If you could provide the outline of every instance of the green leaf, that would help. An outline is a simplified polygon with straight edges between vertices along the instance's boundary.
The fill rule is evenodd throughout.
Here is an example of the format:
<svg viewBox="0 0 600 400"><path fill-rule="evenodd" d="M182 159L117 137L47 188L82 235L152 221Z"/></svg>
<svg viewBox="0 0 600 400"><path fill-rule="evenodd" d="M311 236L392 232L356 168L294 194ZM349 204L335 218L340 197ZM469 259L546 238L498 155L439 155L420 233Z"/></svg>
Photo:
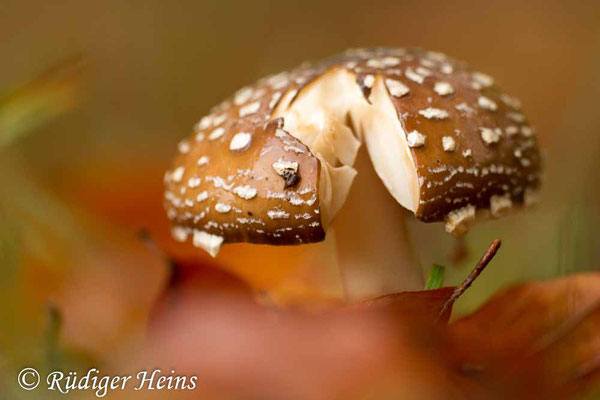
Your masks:
<svg viewBox="0 0 600 400"><path fill-rule="evenodd" d="M424 290L432 290L441 288L443 284L445 269L445 267L440 265L434 264L431 269L427 280L425 286Z"/></svg>
<svg viewBox="0 0 600 400"><path fill-rule="evenodd" d="M78 102L78 92L81 63L78 58L71 58L47 70L37 77L14 90L0 97L0 147L9 144L51 120L73 108Z"/></svg>

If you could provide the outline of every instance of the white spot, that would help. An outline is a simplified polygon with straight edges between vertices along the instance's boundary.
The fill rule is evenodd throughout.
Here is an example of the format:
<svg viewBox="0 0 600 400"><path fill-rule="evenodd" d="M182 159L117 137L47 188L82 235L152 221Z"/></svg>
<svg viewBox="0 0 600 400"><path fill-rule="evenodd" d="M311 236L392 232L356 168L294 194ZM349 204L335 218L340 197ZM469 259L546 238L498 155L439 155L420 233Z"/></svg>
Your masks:
<svg viewBox="0 0 600 400"><path fill-rule="evenodd" d="M449 136L445 136L442 138L442 142L444 151L448 152L452 152L455 150L456 144L454 138L453 138Z"/></svg>
<svg viewBox="0 0 600 400"><path fill-rule="evenodd" d="M210 159L209 158L208 156L203 156L198 159L197 164L199 166L204 166L208 164Z"/></svg>
<svg viewBox="0 0 600 400"><path fill-rule="evenodd" d="M189 152L190 148L190 146L188 142L186 141L181 141L178 145L178 149L181 154L186 154Z"/></svg>
<svg viewBox="0 0 600 400"><path fill-rule="evenodd" d="M419 111L418 113L424 117L428 119L445 119L449 117L449 116L448 112L444 110L431 107L427 108Z"/></svg>
<svg viewBox="0 0 600 400"><path fill-rule="evenodd" d="M193 189L201 185L201 178L197 177L193 177L188 180L188 187Z"/></svg>
<svg viewBox="0 0 600 400"><path fill-rule="evenodd" d="M213 119L212 124L215 127L222 124L227 118L227 115L225 114L221 114Z"/></svg>
<svg viewBox="0 0 600 400"><path fill-rule="evenodd" d="M246 103L253 95L253 89L249 87L248 87L240 89L235 95L234 98L234 103L239 106L240 105Z"/></svg>
<svg viewBox="0 0 600 400"><path fill-rule="evenodd" d="M458 181L460 182L456 182L455 185L457 187L461 187L473 189L474 187L474 185L472 183L468 182L464 182ZM456 201L461 199L455 199L455 203Z"/></svg>
<svg viewBox="0 0 600 400"><path fill-rule="evenodd" d="M497 104L492 100L487 97L481 95L478 99L478 105L482 108L491 111L496 111L497 109Z"/></svg>
<svg viewBox="0 0 600 400"><path fill-rule="evenodd" d="M448 75L453 73L454 71L454 69L452 65L448 64L443 64L441 68L442 73L446 74Z"/></svg>
<svg viewBox="0 0 600 400"><path fill-rule="evenodd" d="M410 80L414 82L419 84L423 84L424 83L425 77L412 70L411 68L407 68L405 72L405 76Z"/></svg>
<svg viewBox="0 0 600 400"><path fill-rule="evenodd" d="M206 211L202 211L201 213L194 216L193 221L196 224L200 221L205 218L206 214Z"/></svg>
<svg viewBox="0 0 600 400"><path fill-rule="evenodd" d="M182 178L185 171L184 167L182 166L181 166L176 169L173 172L171 176L172 180L177 183L181 181Z"/></svg>
<svg viewBox="0 0 600 400"><path fill-rule="evenodd" d="M416 70L417 73L425 77L429 76L431 75L431 71L426 68L422 67L417 67Z"/></svg>
<svg viewBox="0 0 600 400"><path fill-rule="evenodd" d="M523 153L522 155L522 150L517 148L517 149L514 150L514 155L517 159L518 158L522 157Z"/></svg>
<svg viewBox="0 0 600 400"><path fill-rule="evenodd" d="M193 235L193 242L194 246L201 248L207 252L213 257L216 257L225 238L202 231L198 230L194 230Z"/></svg>
<svg viewBox="0 0 600 400"><path fill-rule="evenodd" d="M172 220L173 219L177 216L177 212L173 209L172 208L168 208L167 212L168 218Z"/></svg>
<svg viewBox="0 0 600 400"><path fill-rule="evenodd" d="M486 88L493 85L494 84L493 77L492 79L489 75L479 72L473 72L472 75L475 85L474 85L476 89L485 88Z"/></svg>
<svg viewBox="0 0 600 400"><path fill-rule="evenodd" d="M206 116L204 116L199 122L195 124L194 129L196 131L204 130L208 128L212 123L212 116L210 115Z"/></svg>
<svg viewBox="0 0 600 400"><path fill-rule="evenodd" d="M232 137L229 147L231 151L235 151L239 152L244 151L248 149L251 143L252 139L252 134L245 132L238 132Z"/></svg>
<svg viewBox="0 0 600 400"><path fill-rule="evenodd" d="M242 224L254 224L265 225L264 221L261 220L263 219L253 218L239 217L235 219Z"/></svg>
<svg viewBox="0 0 600 400"><path fill-rule="evenodd" d="M531 161L527 158L521 158L520 161L523 166L527 168L528 167L531 165Z"/></svg>
<svg viewBox="0 0 600 400"><path fill-rule="evenodd" d="M391 95L395 97L400 97L404 96L410 92L410 89L405 85L401 82L393 79L385 79L385 83Z"/></svg>
<svg viewBox="0 0 600 400"><path fill-rule="evenodd" d="M285 219L289 218L289 213L286 212L282 210L269 210L267 213L268 217L272 219Z"/></svg>
<svg viewBox="0 0 600 400"><path fill-rule="evenodd" d="M239 186L234 189L233 192L240 197L247 200L254 198L257 194L257 189L247 185L243 185L245 186Z"/></svg>
<svg viewBox="0 0 600 400"><path fill-rule="evenodd" d="M417 131L412 131L407 135L407 139L409 147L420 147L424 145L426 137L424 135Z"/></svg>
<svg viewBox="0 0 600 400"><path fill-rule="evenodd" d="M248 115L256 113L259 109L260 107L260 103L259 101L255 101L255 102L248 104L244 106L239 109L239 117L244 117Z"/></svg>
<svg viewBox="0 0 600 400"><path fill-rule="evenodd" d="M295 195L293 195L287 200L293 205L298 206L304 204L305 202L303 199Z"/></svg>
<svg viewBox="0 0 600 400"><path fill-rule="evenodd" d="M175 240L179 242L185 242L187 239L190 233L190 229L188 228L183 227L179 226L173 226L171 230L171 234L174 239Z"/></svg>
<svg viewBox="0 0 600 400"><path fill-rule="evenodd" d="M278 90L288 85L289 81L289 77L288 77L287 73L284 72L273 76L267 79L267 82L273 89Z"/></svg>
<svg viewBox="0 0 600 400"><path fill-rule="evenodd" d="M494 129L482 127L480 128L481 134L481 136L484 142L487 144L497 143L500 139L501 135L501 130L498 128Z"/></svg>
<svg viewBox="0 0 600 400"><path fill-rule="evenodd" d="M469 229L475 219L475 206L469 204L469 205L456 210L451 211L446 217L445 228L446 231L456 236L463 236Z"/></svg>
<svg viewBox="0 0 600 400"><path fill-rule="evenodd" d="M519 100L507 94L504 93L500 95L500 99L508 106L516 109L520 108L521 105Z"/></svg>
<svg viewBox="0 0 600 400"><path fill-rule="evenodd" d="M226 204L222 203L217 203L214 208L215 208L216 211L220 213L228 213L231 209L232 208L231 205Z"/></svg>
<svg viewBox="0 0 600 400"><path fill-rule="evenodd" d="M372 87L375 80L374 76L372 75L365 75L363 79L363 85L368 88L370 88Z"/></svg>
<svg viewBox="0 0 600 400"><path fill-rule="evenodd" d="M466 114L472 114L476 111L464 102L455 106L455 109Z"/></svg>
<svg viewBox="0 0 600 400"><path fill-rule="evenodd" d="M420 64L424 66L424 67L431 68L435 67L436 63L432 61L427 59L422 59L421 61L420 59Z"/></svg>
<svg viewBox="0 0 600 400"><path fill-rule="evenodd" d="M463 157L468 158L466 157L471 157L472 155L472 151L471 149L467 149L462 152Z"/></svg>
<svg viewBox="0 0 600 400"><path fill-rule="evenodd" d="M525 121L525 117L523 114L514 112L510 112L506 114L508 118L515 122L520 123L524 122Z"/></svg>
<svg viewBox="0 0 600 400"><path fill-rule="evenodd" d="M285 151L292 151L296 153L301 154L305 153L305 151L304 150L300 148L295 146L285 145L284 148Z"/></svg>
<svg viewBox="0 0 600 400"><path fill-rule="evenodd" d="M374 68L383 69L396 66L400 64L400 59L399 59L395 57L387 57L383 58L376 58L368 60L366 64L369 67Z"/></svg>
<svg viewBox="0 0 600 400"><path fill-rule="evenodd" d="M251 98L255 100L260 98L263 97L266 92L267 91L263 88L259 88L259 89L254 90L254 92Z"/></svg>
<svg viewBox="0 0 600 400"><path fill-rule="evenodd" d="M436 82L433 89L438 95L443 96L449 95L455 92L453 88L450 84L446 82L440 81L441 82Z"/></svg>
<svg viewBox="0 0 600 400"><path fill-rule="evenodd" d="M531 127L527 126L522 126L521 129L521 134L526 137L530 137L533 136L534 132L534 131Z"/></svg>
<svg viewBox="0 0 600 400"><path fill-rule="evenodd" d="M512 136L518 133L519 131L518 127L513 125L512 125L505 127L505 131L508 136Z"/></svg>
<svg viewBox="0 0 600 400"><path fill-rule="evenodd" d="M505 215L512 207L512 201L509 193L505 195L493 195L490 199L490 212L493 217L500 217Z"/></svg>
<svg viewBox="0 0 600 400"><path fill-rule="evenodd" d="M202 132L198 132L195 137L195 139L197 142L201 142L204 141L205 137L205 134Z"/></svg>
<svg viewBox="0 0 600 400"><path fill-rule="evenodd" d="M202 202L208 199L208 191L205 190L201 192L197 195L196 201L198 202Z"/></svg>
<svg viewBox="0 0 600 400"><path fill-rule="evenodd" d="M441 62L445 61L447 58L447 56L443 53L436 51L427 51L427 55L430 59Z"/></svg>
<svg viewBox="0 0 600 400"><path fill-rule="evenodd" d="M272 166L277 173L278 175L282 176L287 172L291 171L295 173L297 173L299 165L298 162L294 161L290 161L282 160L280 159L272 164Z"/></svg>
<svg viewBox="0 0 600 400"><path fill-rule="evenodd" d="M382 59L382 63L387 67L392 67L396 66L400 64L400 59L396 57L385 57Z"/></svg>
<svg viewBox="0 0 600 400"><path fill-rule="evenodd" d="M223 127L219 127L215 129L209 134L208 139L212 141L216 140L223 136L225 132L225 130Z"/></svg>
<svg viewBox="0 0 600 400"><path fill-rule="evenodd" d="M273 192L269 190L267 194L267 198L270 199L274 198L279 199L285 199L286 197L286 193L284 192Z"/></svg>

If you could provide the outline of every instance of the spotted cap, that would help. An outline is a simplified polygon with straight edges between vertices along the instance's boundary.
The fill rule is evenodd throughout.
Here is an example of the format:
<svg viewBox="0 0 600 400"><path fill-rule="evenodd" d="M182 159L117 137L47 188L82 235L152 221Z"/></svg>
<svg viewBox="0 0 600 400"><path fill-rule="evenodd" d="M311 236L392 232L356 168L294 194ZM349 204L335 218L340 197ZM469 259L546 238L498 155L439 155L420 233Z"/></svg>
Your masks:
<svg viewBox="0 0 600 400"><path fill-rule="evenodd" d="M520 108L520 102L498 89L492 78L442 54L414 49L353 49L316 64L306 64L292 71L271 76L240 90L230 99L219 105L197 123L191 136L181 142L173 168L165 174L166 208L173 225L173 237L183 241L191 237L194 244L215 255L222 243L245 242L276 244L300 244L323 240L329 223L343 204L356 172L352 167L359 147L365 144L377 173L391 194L399 203L425 222L445 221L447 231L460 235L467 231L479 209L494 217L501 216L515 205L532 203L536 198L540 183L541 163L535 132Z"/></svg>

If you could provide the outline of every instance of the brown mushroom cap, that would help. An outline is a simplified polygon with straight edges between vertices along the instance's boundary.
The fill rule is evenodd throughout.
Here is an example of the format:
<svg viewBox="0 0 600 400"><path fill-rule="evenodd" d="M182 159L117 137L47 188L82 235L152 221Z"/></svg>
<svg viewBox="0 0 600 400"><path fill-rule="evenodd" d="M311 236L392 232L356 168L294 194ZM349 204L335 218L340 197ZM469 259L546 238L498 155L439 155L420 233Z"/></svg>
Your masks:
<svg viewBox="0 0 600 400"><path fill-rule="evenodd" d="M514 205L532 202L540 184L541 164L536 138L517 100L500 91L489 76L471 70L464 64L437 53L415 50L381 48L353 50L313 65L308 65L261 80L253 86L242 89L197 123L193 135L180 143L174 166L166 175L166 207L174 227L174 236L181 241L192 235L195 244L214 255L222 243L242 241L275 244L299 244L323 240L328 224L343 203L356 172L352 167L360 144L365 142L375 169L393 197L425 222L446 221L446 229L456 234L464 233L478 210L488 210L492 216L500 216Z"/></svg>

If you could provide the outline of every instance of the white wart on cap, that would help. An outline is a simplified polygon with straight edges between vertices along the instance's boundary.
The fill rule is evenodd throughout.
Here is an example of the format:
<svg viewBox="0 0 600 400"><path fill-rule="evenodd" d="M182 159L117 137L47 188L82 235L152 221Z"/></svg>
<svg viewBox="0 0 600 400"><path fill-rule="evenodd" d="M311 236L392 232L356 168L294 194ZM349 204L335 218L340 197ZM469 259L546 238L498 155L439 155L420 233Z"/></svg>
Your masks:
<svg viewBox="0 0 600 400"><path fill-rule="evenodd" d="M185 143L166 177L166 208L180 240L186 232L196 245L215 255L221 243L244 242L276 244L297 244L321 241L330 222L344 202L356 173L353 166L359 147L365 144L377 173L388 190L399 203L425 222L446 221L447 230L457 234L464 233L478 209L491 210L494 216L502 215L509 209L524 202L525 193L536 193L540 183L541 165L536 138L517 100L501 91L490 76L470 70L465 64L439 54L420 50L379 48L351 50L325 61L268 77L239 91L233 98L217 106L195 126L195 131Z"/></svg>

